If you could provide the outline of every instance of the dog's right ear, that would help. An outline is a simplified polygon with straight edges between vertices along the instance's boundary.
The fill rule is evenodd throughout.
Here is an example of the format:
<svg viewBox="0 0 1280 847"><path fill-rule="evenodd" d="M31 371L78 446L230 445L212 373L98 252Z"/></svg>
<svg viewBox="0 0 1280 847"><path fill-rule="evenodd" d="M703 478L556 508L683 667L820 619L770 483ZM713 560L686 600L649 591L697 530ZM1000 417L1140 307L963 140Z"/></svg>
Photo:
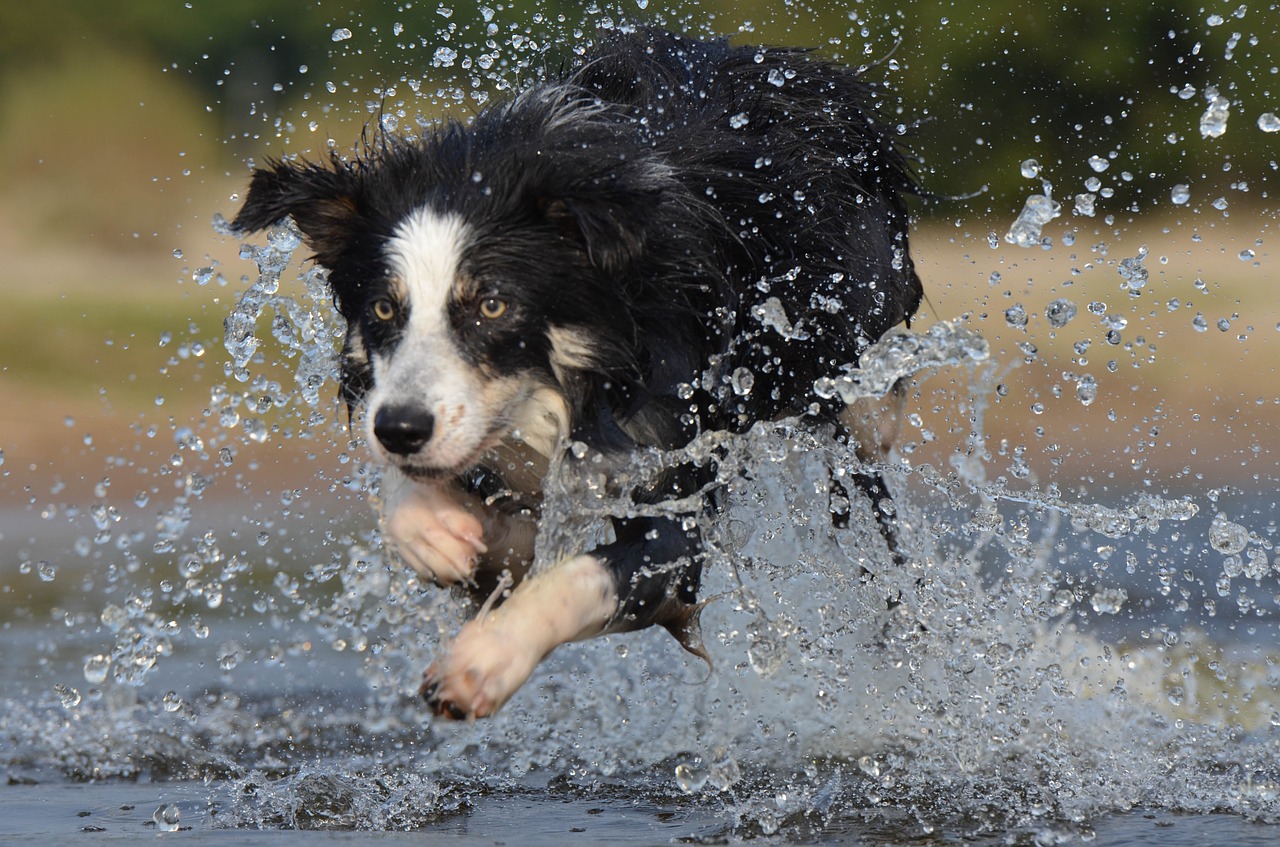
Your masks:
<svg viewBox="0 0 1280 847"><path fill-rule="evenodd" d="M355 231L353 224L359 213L357 176L348 165L334 159L328 167L308 163L268 162L267 166L254 171L246 201L231 224L239 233L262 231L289 216L293 219L319 264L331 268L348 244Z"/></svg>

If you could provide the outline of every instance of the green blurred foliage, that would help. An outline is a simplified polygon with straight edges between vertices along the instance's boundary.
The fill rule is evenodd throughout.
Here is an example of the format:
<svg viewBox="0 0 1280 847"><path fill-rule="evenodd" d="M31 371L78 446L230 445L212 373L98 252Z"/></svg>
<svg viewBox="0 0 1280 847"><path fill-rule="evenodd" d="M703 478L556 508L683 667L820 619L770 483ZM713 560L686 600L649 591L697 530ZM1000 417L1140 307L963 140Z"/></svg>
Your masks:
<svg viewBox="0 0 1280 847"><path fill-rule="evenodd" d="M1011 215L1040 184L1019 176L1019 162L1036 157L1066 206L1091 175L1087 159L1094 154L1112 161L1103 181L1115 191L1114 210L1167 205L1170 185L1185 181L1222 193L1243 181L1258 200L1275 184L1280 135L1258 131L1257 115L1280 110L1280 14L1276 3L1098 0L1049 5L1006 1L868 0L851 4L769 0L682 2L658 6L657 0L587 7L558 0L488 3L465 0L436 2L235 0L47 0L38 4L8 3L0 13L0 151L58 141L27 121L35 78L81 87L80 98L106 104L105 87L142 85L136 69L149 66L156 86L188 98L169 112L192 136L214 144L224 170L239 171L246 157L321 149L331 142L349 149L373 115L405 112L404 128L415 114L478 108L477 92L562 60L604 21L651 20L698 33L737 33L740 41L814 46L851 64L868 64L869 78L887 83L885 117L903 126L909 144L921 157L924 184L937 194L967 194L989 185L990 191L970 201L933 204L944 216ZM1203 139L1198 130L1206 86L1217 86L1233 103L1229 130L1221 139ZM137 117L122 113L115 133L128 142ZM441 45L459 51L456 62L432 61ZM497 58L484 70L474 59L487 51ZM353 30L350 40L332 38L339 26ZM1186 100L1175 93L1189 84L1196 92ZM41 98L66 97L44 87ZM88 56L99 71L84 70Z"/></svg>

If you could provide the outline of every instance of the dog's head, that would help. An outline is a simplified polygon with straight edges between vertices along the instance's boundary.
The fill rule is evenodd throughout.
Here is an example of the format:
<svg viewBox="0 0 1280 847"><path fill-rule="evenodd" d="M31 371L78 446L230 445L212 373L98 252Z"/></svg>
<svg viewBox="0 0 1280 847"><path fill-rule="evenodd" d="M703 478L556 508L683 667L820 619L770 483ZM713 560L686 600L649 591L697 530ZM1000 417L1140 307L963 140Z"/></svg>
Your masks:
<svg viewBox="0 0 1280 847"><path fill-rule="evenodd" d="M655 212L674 181L630 139L631 131L593 102L543 90L482 114L469 128L450 123L421 141L389 139L349 161L333 155L327 163L273 162L255 172L246 201L233 223L239 231L256 231L291 216L319 264L327 268L334 299L349 325L343 366L347 402L363 406L370 440L383 457L414 477L424 478L462 472L496 444L514 437L547 454L568 434L575 405L584 401L585 383L633 379L635 332L627 282L657 229Z"/></svg>

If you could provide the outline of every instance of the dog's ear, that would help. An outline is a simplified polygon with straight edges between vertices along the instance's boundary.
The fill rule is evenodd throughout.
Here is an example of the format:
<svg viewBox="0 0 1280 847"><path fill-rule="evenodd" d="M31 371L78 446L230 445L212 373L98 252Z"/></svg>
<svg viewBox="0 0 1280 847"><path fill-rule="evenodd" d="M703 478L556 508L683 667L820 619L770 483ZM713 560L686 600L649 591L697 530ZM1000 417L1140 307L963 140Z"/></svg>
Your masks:
<svg viewBox="0 0 1280 847"><path fill-rule="evenodd" d="M291 216L320 264L330 269L353 236L353 224L358 214L358 183L356 175L344 164L336 160L328 167L307 163L272 162L254 171L246 201L231 224L239 232L258 232Z"/></svg>
<svg viewBox="0 0 1280 847"><path fill-rule="evenodd" d="M610 273L620 272L640 255L655 224L664 189L656 182L637 180L631 175L610 175L609 177L559 186L554 192L539 199L539 206L546 220L561 228L576 231L584 244L589 259L593 264Z"/></svg>

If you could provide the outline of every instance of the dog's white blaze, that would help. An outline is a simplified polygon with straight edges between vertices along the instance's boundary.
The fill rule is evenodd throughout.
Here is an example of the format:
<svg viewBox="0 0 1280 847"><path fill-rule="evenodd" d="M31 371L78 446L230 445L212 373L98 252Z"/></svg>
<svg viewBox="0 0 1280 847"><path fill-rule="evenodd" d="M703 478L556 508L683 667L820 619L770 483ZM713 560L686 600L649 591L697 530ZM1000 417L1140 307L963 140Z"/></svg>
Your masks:
<svg viewBox="0 0 1280 847"><path fill-rule="evenodd" d="M458 215L442 215L424 207L409 216L399 225L387 246L387 257L392 273L405 285L410 311L408 333L420 337L443 333L447 322L447 304L456 286L462 251L468 239L467 227Z"/></svg>

